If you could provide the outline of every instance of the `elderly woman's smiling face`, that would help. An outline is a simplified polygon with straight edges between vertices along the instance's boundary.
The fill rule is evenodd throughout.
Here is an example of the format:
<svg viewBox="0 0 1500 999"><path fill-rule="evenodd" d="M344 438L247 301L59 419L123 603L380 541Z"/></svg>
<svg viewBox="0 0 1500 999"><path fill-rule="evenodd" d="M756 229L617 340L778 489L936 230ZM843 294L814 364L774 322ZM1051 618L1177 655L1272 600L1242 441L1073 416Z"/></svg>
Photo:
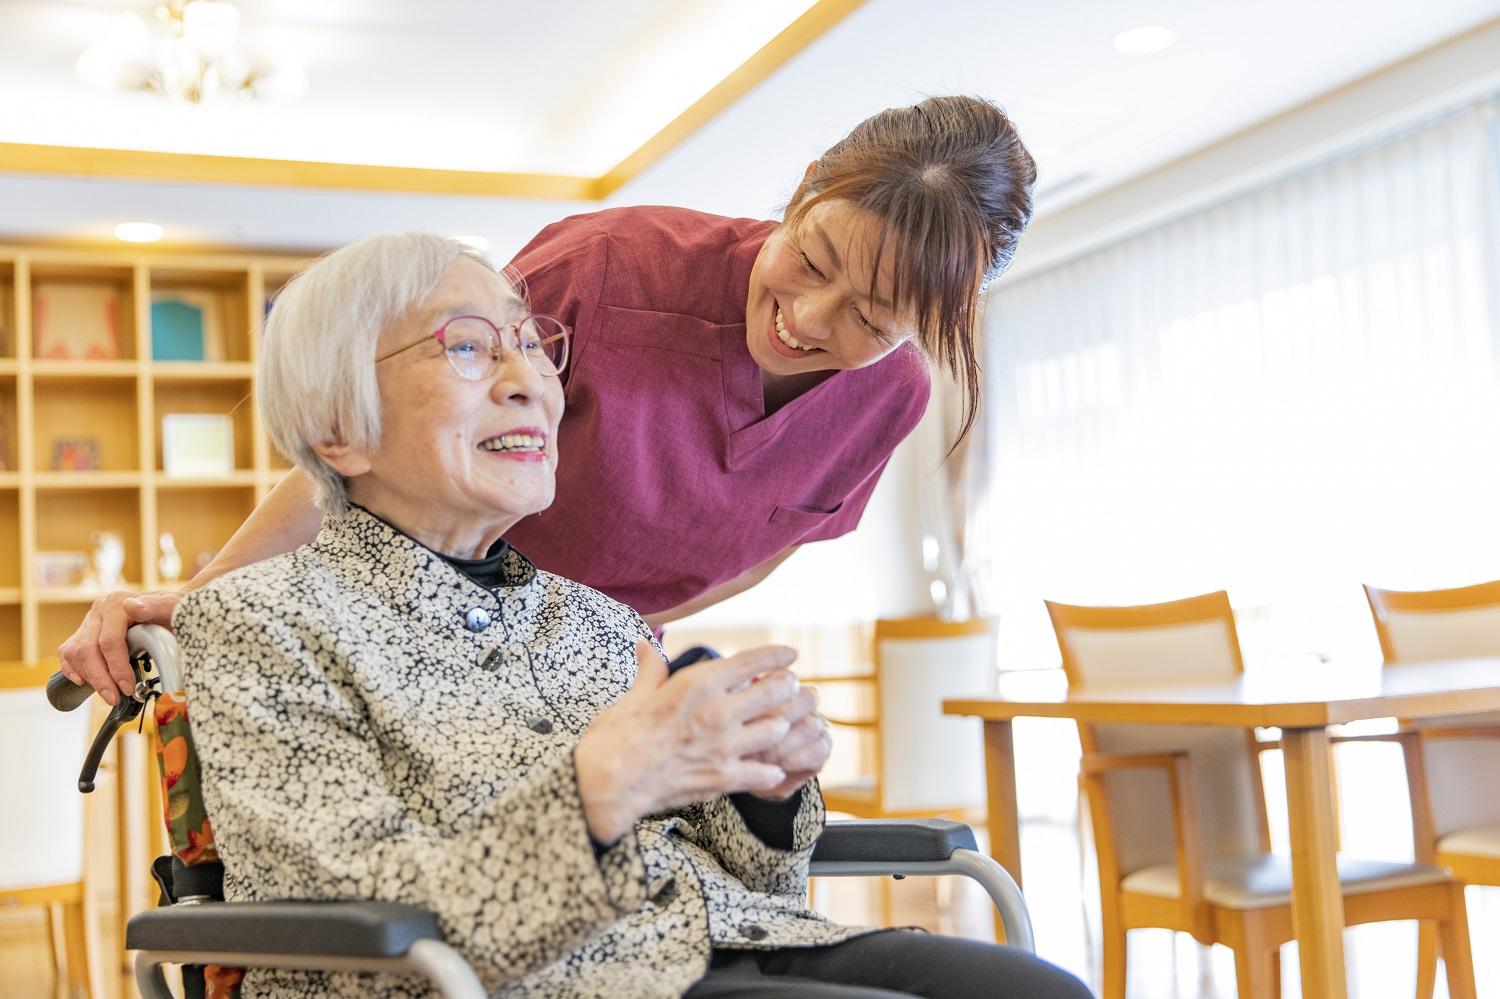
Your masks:
<svg viewBox="0 0 1500 999"><path fill-rule="evenodd" d="M437 551L461 557L479 557L520 518L548 507L555 493L556 431L564 403L559 376L542 372L512 346L501 347L499 361L486 377L468 381L448 359L451 350L461 359L473 356L449 331L445 343L431 336L456 316L482 317L503 331L527 318L526 306L502 277L466 256L449 265L434 292L381 333L375 357L382 417L379 446L370 451L335 446L319 452L347 479L350 498Z"/></svg>

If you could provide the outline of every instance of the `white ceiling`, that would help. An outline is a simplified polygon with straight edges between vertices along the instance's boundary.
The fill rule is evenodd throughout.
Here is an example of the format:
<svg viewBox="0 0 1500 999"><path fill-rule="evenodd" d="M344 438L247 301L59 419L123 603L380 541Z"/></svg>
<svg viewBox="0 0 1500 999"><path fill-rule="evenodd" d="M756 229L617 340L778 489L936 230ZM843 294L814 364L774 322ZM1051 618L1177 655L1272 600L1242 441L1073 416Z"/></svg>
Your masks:
<svg viewBox="0 0 1500 999"><path fill-rule="evenodd" d="M1060 0L1041 4L1002 0L870 0L844 21L615 196L609 203L674 203L737 215L770 215L786 197L806 164L860 118L931 93L969 92L997 99L1013 115L1040 165L1041 213L1052 212L1500 16L1500 0ZM500 168L524 130L533 164L557 162L573 147L588 147L598 164L639 139L620 129L619 97L670 83L684 106L709 84L663 52L682 52L683 25L731 19L765 0L552 0L551 4L324 0L246 2L247 12L275 14L322 40L308 68L314 90L302 104L256 111L260 141L247 143L253 121L180 126L176 149L266 155L277 124L310 121L327 159L350 160L384 142L410 164ZM380 231L415 227L489 236L497 255L508 256L544 221L594 206L553 202L406 196L80 180L0 174L0 237L103 238L115 222L136 217L162 222L174 240L269 247L323 247ZM0 0L0 140L108 146L177 113L158 98L93 95L71 79L71 61L87 39L82 24L120 3ZM1166 24L1178 34L1177 46L1160 55L1129 58L1112 50L1114 33L1143 24ZM741 61L715 46L713 75ZM778 14L783 22L807 4L788 0ZM734 34L748 39L751 30L736 20ZM596 133L617 144L589 145Z"/></svg>

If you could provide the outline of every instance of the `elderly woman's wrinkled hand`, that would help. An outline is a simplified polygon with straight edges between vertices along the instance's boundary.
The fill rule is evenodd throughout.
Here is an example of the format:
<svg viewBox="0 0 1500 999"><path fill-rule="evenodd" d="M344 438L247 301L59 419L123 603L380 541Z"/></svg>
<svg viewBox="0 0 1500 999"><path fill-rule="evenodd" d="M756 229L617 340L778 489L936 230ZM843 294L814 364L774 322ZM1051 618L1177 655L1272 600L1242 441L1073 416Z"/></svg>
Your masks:
<svg viewBox="0 0 1500 999"><path fill-rule="evenodd" d="M780 713L789 725L788 734L774 746L758 756L761 761L781 768L786 776L778 786L755 792L759 797L783 800L798 791L805 782L815 777L826 763L832 751L832 740L826 720L818 713L816 692L810 688L801 688Z"/></svg>
<svg viewBox="0 0 1500 999"><path fill-rule="evenodd" d="M122 694L133 694L135 679L129 664L126 633L133 624L150 623L170 626L172 614L181 596L175 592L137 593L117 590L95 600L77 630L57 650L61 672L72 682L91 686L111 705L116 704Z"/></svg>
<svg viewBox="0 0 1500 999"><path fill-rule="evenodd" d="M786 718L801 690L789 669L796 652L786 647L764 647L695 666L668 682L666 663L647 642L636 644L638 672L630 691L594 719L576 747L575 762L579 790L590 831L599 842L612 843L647 815L725 794L748 791L766 794L784 785L789 776L781 766L761 758L789 736L795 726Z"/></svg>

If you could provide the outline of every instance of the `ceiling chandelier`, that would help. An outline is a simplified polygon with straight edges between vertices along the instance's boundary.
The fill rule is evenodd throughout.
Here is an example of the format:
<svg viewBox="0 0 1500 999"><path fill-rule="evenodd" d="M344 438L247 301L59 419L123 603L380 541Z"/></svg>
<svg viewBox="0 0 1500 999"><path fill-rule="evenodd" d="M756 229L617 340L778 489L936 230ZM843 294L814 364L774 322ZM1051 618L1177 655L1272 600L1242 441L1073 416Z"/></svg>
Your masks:
<svg viewBox="0 0 1500 999"><path fill-rule="evenodd" d="M106 30L84 51L75 65L77 75L92 86L114 90L145 90L190 103L240 99L294 100L306 92L308 80L301 64L262 46L252 48L241 43L239 7L227 0L167 0L155 8L151 24L137 12L126 11L112 17Z"/></svg>

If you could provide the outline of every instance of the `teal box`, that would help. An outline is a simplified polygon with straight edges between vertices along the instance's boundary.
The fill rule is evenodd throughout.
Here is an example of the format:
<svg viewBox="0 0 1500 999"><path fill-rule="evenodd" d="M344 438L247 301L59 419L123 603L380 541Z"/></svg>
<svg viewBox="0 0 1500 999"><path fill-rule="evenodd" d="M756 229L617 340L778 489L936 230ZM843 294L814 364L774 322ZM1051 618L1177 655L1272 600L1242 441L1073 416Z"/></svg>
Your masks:
<svg viewBox="0 0 1500 999"><path fill-rule="evenodd" d="M182 301L162 300L151 303L152 359L159 361L201 361L205 360L203 311L198 307Z"/></svg>

